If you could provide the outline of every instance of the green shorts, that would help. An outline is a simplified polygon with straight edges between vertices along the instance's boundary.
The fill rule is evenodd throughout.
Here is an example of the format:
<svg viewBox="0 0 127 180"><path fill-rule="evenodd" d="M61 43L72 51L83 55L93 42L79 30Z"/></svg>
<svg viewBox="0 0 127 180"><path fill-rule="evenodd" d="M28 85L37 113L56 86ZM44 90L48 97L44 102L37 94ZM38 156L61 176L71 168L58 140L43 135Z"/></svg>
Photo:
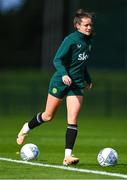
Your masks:
<svg viewBox="0 0 127 180"><path fill-rule="evenodd" d="M76 95L83 96L84 94L84 88L81 88L77 87L74 85L73 84L70 86L65 85L62 81L61 79L61 81L57 79L57 82L53 77L50 82L49 87L48 93L60 99L63 99L64 96L72 96Z"/></svg>

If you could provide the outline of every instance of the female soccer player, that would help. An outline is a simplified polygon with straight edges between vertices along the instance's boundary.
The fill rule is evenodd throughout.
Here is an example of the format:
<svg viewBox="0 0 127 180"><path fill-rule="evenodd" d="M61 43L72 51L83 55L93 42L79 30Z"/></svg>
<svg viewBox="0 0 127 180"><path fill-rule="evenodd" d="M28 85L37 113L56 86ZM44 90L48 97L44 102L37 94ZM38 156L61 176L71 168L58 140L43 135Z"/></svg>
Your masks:
<svg viewBox="0 0 127 180"><path fill-rule="evenodd" d="M78 116L82 105L84 93L85 86L89 91L92 87L92 83L91 79L87 70L87 63L89 58L89 54L91 50L91 46L92 28L93 18L91 13L87 12L86 13L83 9L79 9L76 14L74 18L74 25L75 31L66 37L63 41L57 52L53 61L56 71L52 77L50 82L47 100L45 111L39 113L30 121L25 123L19 133L17 138L17 142L20 146L24 141L29 131L45 122L51 121L57 109L60 105L64 97L66 97L67 115L67 128L66 133L65 152L65 156L63 161L63 165L67 165L76 164L79 162L79 158L72 156L72 152L75 142L77 135L77 126Z"/></svg>

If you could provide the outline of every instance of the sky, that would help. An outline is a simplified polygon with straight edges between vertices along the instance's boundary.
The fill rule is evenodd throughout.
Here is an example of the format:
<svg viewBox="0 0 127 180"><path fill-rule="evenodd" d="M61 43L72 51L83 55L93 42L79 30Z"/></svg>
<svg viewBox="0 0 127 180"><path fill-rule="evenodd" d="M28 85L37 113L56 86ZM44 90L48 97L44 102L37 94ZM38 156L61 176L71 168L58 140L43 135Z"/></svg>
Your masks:
<svg viewBox="0 0 127 180"><path fill-rule="evenodd" d="M7 12L11 10L16 10L20 8L23 4L25 0L0 0L0 11L5 12Z"/></svg>

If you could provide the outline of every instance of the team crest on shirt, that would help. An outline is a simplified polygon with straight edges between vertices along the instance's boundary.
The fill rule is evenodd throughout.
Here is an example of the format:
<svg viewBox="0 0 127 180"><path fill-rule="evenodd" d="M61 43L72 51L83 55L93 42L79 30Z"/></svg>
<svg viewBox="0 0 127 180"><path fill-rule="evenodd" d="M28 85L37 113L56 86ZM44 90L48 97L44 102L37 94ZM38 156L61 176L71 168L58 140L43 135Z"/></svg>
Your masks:
<svg viewBox="0 0 127 180"><path fill-rule="evenodd" d="M58 90L56 89L58 88L53 88L52 91L53 94L56 94Z"/></svg>
<svg viewBox="0 0 127 180"><path fill-rule="evenodd" d="M77 48L81 48L81 44L77 44Z"/></svg>

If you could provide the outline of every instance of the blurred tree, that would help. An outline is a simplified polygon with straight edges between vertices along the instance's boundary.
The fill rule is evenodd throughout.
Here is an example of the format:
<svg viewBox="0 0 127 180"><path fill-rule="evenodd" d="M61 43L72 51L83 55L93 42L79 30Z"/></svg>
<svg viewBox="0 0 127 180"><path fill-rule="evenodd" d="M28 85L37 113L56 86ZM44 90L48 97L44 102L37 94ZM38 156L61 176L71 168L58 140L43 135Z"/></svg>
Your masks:
<svg viewBox="0 0 127 180"><path fill-rule="evenodd" d="M52 61L56 51L61 42L63 38L63 28L64 30L63 23L63 18L64 6L64 2L61 0L52 0L54 1L49 0L45 0L44 3L44 10L42 14L43 33L42 36L42 68L52 68L53 64ZM57 7L56 9L56 5L57 3Z"/></svg>
<svg viewBox="0 0 127 180"><path fill-rule="evenodd" d="M39 0L36 2L33 0L27 0L23 8L18 11L13 10L6 14L1 14L0 18L0 22L2 25L0 29L0 40L1 38L0 45L1 52L0 55L0 60L1 58L0 66L1 68L30 67L34 67L39 66L39 62L41 65L41 45L42 25L42 14L43 4L41 0Z"/></svg>
<svg viewBox="0 0 127 180"><path fill-rule="evenodd" d="M93 62L91 63L93 67L121 69L127 69L127 25L126 21L127 17L127 0L118 0L120 1L112 0L108 1L102 0L68 0L36 0L26 0L25 4L18 11L14 11L14 9L5 14L1 13L0 16L0 25L1 23L0 32L0 68L13 68L22 67L27 68L34 67L41 68L42 65L45 69L51 67L51 63L50 62L53 58L56 50L64 36L68 34L73 31L73 19L75 12L78 8L82 8L87 9L96 13L95 27L96 35L94 38L95 45L94 46L92 58L93 58ZM2 8L2 1L0 0L0 5ZM4 2L8 0L3 0Z"/></svg>

